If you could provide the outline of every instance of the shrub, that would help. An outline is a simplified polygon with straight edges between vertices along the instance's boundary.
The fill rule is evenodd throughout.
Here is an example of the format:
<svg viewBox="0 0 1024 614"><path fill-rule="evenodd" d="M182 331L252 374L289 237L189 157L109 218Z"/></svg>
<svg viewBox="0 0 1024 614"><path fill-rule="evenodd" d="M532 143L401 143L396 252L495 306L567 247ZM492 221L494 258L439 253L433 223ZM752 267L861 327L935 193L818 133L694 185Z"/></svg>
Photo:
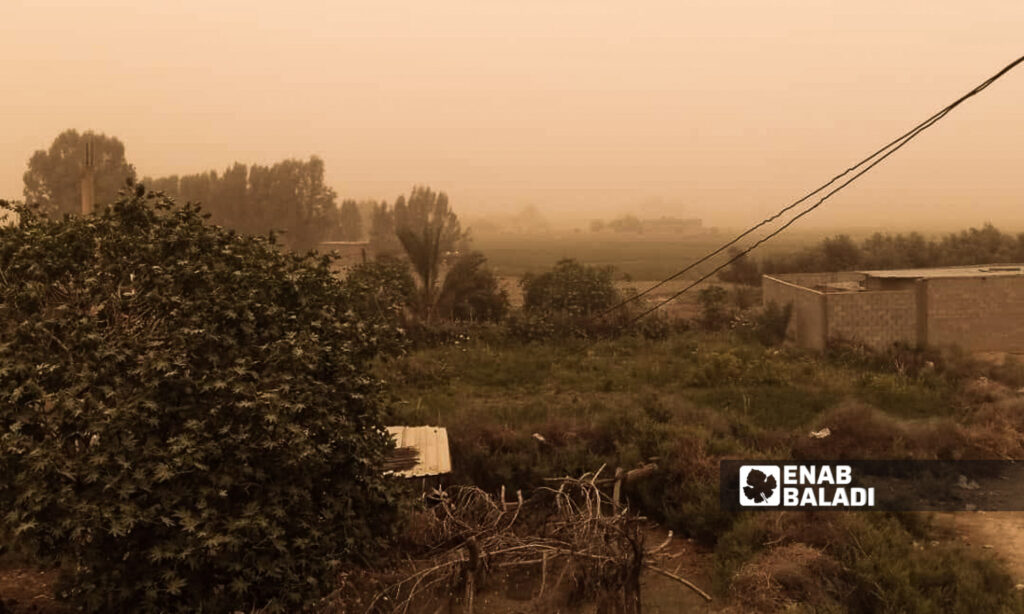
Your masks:
<svg viewBox="0 0 1024 614"><path fill-rule="evenodd" d="M849 591L842 581L842 566L820 550L797 543L783 546L756 555L732 576L730 592L747 611L760 612L775 612L800 603L812 612L842 612L835 598Z"/></svg>
<svg viewBox="0 0 1024 614"><path fill-rule="evenodd" d="M545 341L565 335L571 331L571 323L568 318L561 317L557 314L545 314L523 310L515 310L505 321L509 336L513 339L523 342Z"/></svg>
<svg viewBox="0 0 1024 614"><path fill-rule="evenodd" d="M345 282L351 297L350 305L359 317L366 319L382 319L396 323L403 321L403 310L412 305L416 299L416 286L408 265L405 261L389 256L379 256L377 259L360 263L349 269Z"/></svg>
<svg viewBox="0 0 1024 614"><path fill-rule="evenodd" d="M792 312L792 303L787 303L784 307L780 307L775 301L770 301L761 312L754 317L753 336L761 343L767 346L779 345L785 340Z"/></svg>
<svg viewBox="0 0 1024 614"><path fill-rule="evenodd" d="M269 239L241 236L206 223L197 206L178 206L139 187L97 215L52 221L22 207L18 225L0 229L0 526L39 558L65 560L66 596L84 611L182 612L250 610L293 611L328 587L335 563L369 555L392 530L396 503L395 487L381 475L380 466L391 442L382 426L379 387L367 364L395 339L390 323L357 317L351 288L333 278L330 257L283 253Z"/></svg>
<svg viewBox="0 0 1024 614"><path fill-rule="evenodd" d="M509 302L507 292L501 288L498 279L486 265L486 258L479 252L470 252L457 257L446 275L439 294L437 312L442 317L458 320L489 321L500 321L508 310Z"/></svg>
<svg viewBox="0 0 1024 614"><path fill-rule="evenodd" d="M758 263L749 258L747 255L739 256L740 250L732 246L728 252L730 258L737 258L718 274L718 278L723 281L750 286L759 286L761 282L761 274Z"/></svg>
<svg viewBox="0 0 1024 614"><path fill-rule="evenodd" d="M529 312L556 312L574 316L589 316L613 306L621 298L612 279L613 271L612 267L603 267L585 266L572 259L565 259L558 262L552 270L541 274L528 273L519 281L523 291L524 309Z"/></svg>
<svg viewBox="0 0 1024 614"><path fill-rule="evenodd" d="M671 320L659 314L653 314L631 324L630 319L631 313L627 310L619 310L604 317L594 317L574 316L565 312L541 312L522 309L512 312L505 322L508 337L521 342L548 341L555 339L606 339L615 338L631 331L644 338L654 340L667 338L673 331L685 330L685 324Z"/></svg>
<svg viewBox="0 0 1024 614"><path fill-rule="evenodd" d="M642 337L649 340L662 340L667 338L676 330L682 329L685 325L685 320L672 320L667 316L660 312L654 312L640 319L633 324L633 329Z"/></svg>
<svg viewBox="0 0 1024 614"><path fill-rule="evenodd" d="M937 613L941 612L1020 612L1021 601L1013 586L1013 581L992 558L980 556L960 544L936 541L924 546L914 540L930 537L928 527L910 527L903 523L908 519L889 514L875 513L784 512L776 515L750 515L738 521L719 541L716 548L716 585L720 590L729 587L735 600L744 606L743 610L780 611L797 603L810 605L813 611Z"/></svg>
<svg viewBox="0 0 1024 614"><path fill-rule="evenodd" d="M706 330L721 330L729 323L731 316L726 305L728 293L723 287L714 285L701 289L698 293L698 300L701 310L699 321Z"/></svg>

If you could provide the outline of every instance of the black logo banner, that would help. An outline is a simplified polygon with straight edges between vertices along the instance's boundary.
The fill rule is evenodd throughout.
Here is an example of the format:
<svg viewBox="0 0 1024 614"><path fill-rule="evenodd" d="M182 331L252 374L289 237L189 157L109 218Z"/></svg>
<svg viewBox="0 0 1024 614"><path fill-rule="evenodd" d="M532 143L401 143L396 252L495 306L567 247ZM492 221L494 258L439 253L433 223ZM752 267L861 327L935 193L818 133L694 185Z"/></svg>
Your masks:
<svg viewBox="0 0 1024 614"><path fill-rule="evenodd" d="M720 462L720 502L723 510L775 509L798 510L961 511L1024 511L1024 461L971 460L957 461L902 460L805 461L728 460Z"/></svg>

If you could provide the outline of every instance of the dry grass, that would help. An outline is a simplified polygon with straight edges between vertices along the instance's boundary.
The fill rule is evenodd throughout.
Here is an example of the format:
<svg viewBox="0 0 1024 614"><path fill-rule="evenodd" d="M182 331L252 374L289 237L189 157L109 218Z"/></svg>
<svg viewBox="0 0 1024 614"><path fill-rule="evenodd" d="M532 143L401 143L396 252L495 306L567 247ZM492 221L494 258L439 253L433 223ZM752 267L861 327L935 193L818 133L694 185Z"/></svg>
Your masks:
<svg viewBox="0 0 1024 614"><path fill-rule="evenodd" d="M732 579L731 590L737 601L746 611L771 612L780 610L791 604L799 603L818 607L831 601L831 595L827 589L832 585L834 578L840 574L841 565L820 550L801 543L794 543L759 554L742 566Z"/></svg>
<svg viewBox="0 0 1024 614"><path fill-rule="evenodd" d="M889 458L954 460L961 459L1024 459L1024 397L1004 395L989 382L983 392L978 384L972 393L990 401L975 402L967 415L959 421L949 417L909 420L901 419L861 403L847 402L819 417L814 428L829 428L831 435L823 440L799 436L793 441L792 452L794 459L884 459Z"/></svg>

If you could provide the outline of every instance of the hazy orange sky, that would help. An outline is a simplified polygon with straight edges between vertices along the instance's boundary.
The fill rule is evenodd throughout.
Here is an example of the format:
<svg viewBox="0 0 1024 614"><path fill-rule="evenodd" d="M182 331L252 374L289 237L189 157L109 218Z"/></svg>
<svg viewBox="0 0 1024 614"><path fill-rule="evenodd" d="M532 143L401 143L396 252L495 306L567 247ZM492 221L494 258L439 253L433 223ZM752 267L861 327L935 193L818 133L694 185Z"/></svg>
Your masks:
<svg viewBox="0 0 1024 614"><path fill-rule="evenodd" d="M703 216L710 224L737 225L779 208L941 108L1024 52L1024 3L1018 0L901 2L870 0L851 2L742 1L658 2L436 0L431 2L138 0L0 1L0 198L20 198L26 159L66 128L89 129L120 137L140 175L179 174L316 154L326 159L329 181L342 197L391 199L421 182L447 192L460 213L512 210L533 203L558 216L584 220L629 211L650 215ZM1024 70L1021 66L800 224L908 227L992 223L1024 230Z"/></svg>

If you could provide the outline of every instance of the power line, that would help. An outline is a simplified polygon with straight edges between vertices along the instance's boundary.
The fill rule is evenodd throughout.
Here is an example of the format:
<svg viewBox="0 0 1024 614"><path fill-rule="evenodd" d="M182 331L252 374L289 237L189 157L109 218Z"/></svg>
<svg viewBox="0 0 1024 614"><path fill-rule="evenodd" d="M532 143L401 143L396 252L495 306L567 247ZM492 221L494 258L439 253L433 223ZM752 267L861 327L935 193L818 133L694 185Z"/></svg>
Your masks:
<svg viewBox="0 0 1024 614"><path fill-rule="evenodd" d="M631 302L638 299L720 253L757 229L775 220L856 169L870 162L866 167L818 200L815 204L795 216L779 228L740 252L721 265L673 295L631 319L630 324L635 322L675 299L780 233L800 218L817 208L833 195L841 190L907 144L922 132L939 121L954 109L968 99L976 95L1024 61L1023 55L1006 66L997 73L907 132L833 178L828 182L748 229L730 241L702 257L676 273L662 280L645 290L625 300L603 312L602 316Z"/></svg>

